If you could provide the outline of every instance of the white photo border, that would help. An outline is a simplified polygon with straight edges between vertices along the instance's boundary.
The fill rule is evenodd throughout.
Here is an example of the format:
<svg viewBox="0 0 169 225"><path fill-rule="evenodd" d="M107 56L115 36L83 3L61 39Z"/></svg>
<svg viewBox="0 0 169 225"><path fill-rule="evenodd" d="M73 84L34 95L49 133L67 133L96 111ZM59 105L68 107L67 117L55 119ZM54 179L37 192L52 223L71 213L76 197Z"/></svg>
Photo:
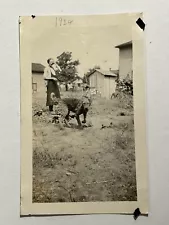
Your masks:
<svg viewBox="0 0 169 225"><path fill-rule="evenodd" d="M26 16L20 17L20 63L21 85L21 197L20 212L21 216L32 215L46 215L91 214L132 214L136 208L139 208L142 214L148 214L148 173L147 160L146 131L146 106L145 102L146 97L145 82L145 39L144 41L145 33L136 23L137 18L143 18L143 13L129 13L128 16L132 18L133 22L132 29L133 59L133 71L134 93L134 106L135 140L136 166L137 190L137 201L107 202L91 202L69 203L32 203L32 134L32 103L31 68L31 33L30 31L33 20L31 16L30 17ZM117 14L108 15L82 16L61 16L76 21L75 26L88 26L89 24L96 25L100 24L101 20L110 25ZM85 21L89 19L91 23Z"/></svg>

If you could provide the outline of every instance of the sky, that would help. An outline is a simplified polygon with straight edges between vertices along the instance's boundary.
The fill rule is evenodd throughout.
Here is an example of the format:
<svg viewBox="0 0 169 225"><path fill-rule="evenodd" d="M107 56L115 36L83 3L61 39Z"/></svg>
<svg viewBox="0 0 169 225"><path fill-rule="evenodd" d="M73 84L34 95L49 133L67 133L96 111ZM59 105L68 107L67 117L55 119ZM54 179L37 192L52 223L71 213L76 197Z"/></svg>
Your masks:
<svg viewBox="0 0 169 225"><path fill-rule="evenodd" d="M31 46L32 62L37 63L41 63L46 66L46 60L51 57L55 59L64 51L71 51L72 53L73 60L79 59L80 63L77 69L81 77L88 71L88 69L98 65L105 70L109 70L109 68L116 70L119 66L119 50L114 46L131 40L131 22L125 23L124 22L128 17L123 17L123 23L118 17L113 17L111 22L109 19L108 22L104 21L99 22L99 20L95 20L94 24L87 20L83 20L83 24L79 22L79 24L75 26L67 26L59 27L53 26L53 22L52 18L46 17L47 18L42 17L34 23L31 29Z"/></svg>

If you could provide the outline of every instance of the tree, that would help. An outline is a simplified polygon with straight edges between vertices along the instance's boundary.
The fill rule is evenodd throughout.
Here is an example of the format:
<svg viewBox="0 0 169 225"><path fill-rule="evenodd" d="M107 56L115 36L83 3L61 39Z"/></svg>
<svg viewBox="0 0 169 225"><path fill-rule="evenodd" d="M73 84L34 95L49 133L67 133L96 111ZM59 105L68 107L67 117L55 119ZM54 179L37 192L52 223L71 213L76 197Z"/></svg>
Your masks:
<svg viewBox="0 0 169 225"><path fill-rule="evenodd" d="M77 73L77 71L76 67L80 64L79 60L74 60L73 62L72 57L72 52L63 52L62 54L57 57L57 63L60 67L61 68L61 72L58 75L58 80L61 82L65 83L66 91L68 90L68 83L72 82L75 78Z"/></svg>

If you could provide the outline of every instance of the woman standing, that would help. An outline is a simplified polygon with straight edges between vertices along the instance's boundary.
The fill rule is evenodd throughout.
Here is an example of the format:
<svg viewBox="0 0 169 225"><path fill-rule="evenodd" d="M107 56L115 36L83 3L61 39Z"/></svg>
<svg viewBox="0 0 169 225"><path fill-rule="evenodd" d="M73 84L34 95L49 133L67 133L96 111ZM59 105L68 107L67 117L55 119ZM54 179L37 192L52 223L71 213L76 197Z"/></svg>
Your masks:
<svg viewBox="0 0 169 225"><path fill-rule="evenodd" d="M47 97L46 106L48 106L50 112L53 111L53 103L51 97L51 93L53 92L57 98L60 98L60 92L59 87L57 81L57 72L61 71L60 67L55 63L54 59L51 58L47 60L48 65L45 69L44 72L44 76L45 84L47 88Z"/></svg>

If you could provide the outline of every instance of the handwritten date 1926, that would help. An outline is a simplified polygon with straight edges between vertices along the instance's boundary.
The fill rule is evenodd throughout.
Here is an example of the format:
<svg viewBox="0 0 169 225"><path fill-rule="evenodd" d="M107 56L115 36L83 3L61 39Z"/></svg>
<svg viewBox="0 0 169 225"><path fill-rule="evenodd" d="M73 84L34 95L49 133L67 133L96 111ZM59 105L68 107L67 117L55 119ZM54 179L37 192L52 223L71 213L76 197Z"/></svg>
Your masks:
<svg viewBox="0 0 169 225"><path fill-rule="evenodd" d="M63 26L69 25L68 26L72 24L73 22L73 20L63 19L65 18L60 17L56 17L56 27L60 26L58 27Z"/></svg>

